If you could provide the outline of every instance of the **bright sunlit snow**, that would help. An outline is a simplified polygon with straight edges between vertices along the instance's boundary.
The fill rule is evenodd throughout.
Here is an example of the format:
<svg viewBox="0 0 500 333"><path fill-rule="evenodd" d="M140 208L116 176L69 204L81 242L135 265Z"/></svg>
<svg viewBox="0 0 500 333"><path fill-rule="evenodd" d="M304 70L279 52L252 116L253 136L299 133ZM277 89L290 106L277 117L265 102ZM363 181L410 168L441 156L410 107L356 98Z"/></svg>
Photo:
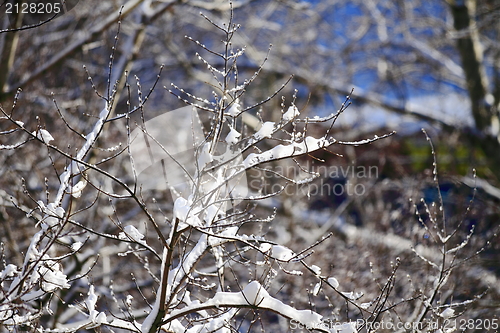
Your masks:
<svg viewBox="0 0 500 333"><path fill-rule="evenodd" d="M262 139L267 137L271 137L272 133L273 134L275 123L273 122L265 122L261 127L255 134L255 137L257 140Z"/></svg>
<svg viewBox="0 0 500 333"><path fill-rule="evenodd" d="M241 136L241 134L232 127L230 127L230 131L226 137L225 140L228 144L236 144Z"/></svg>
<svg viewBox="0 0 500 333"><path fill-rule="evenodd" d="M41 129L38 131L38 135L36 132L32 132L33 135L37 135L35 136L43 141L43 142L48 143L51 141L55 140L54 139L50 133L46 130L45 129Z"/></svg>
<svg viewBox="0 0 500 333"><path fill-rule="evenodd" d="M274 245L272 248L272 254L273 258L283 261L288 261L295 256L294 252L288 248L284 246L278 245Z"/></svg>
<svg viewBox="0 0 500 333"><path fill-rule="evenodd" d="M332 277L329 277L331 278L327 278L329 279L327 280L330 285L336 289L337 287L338 289L339 284L338 280L336 278Z"/></svg>
<svg viewBox="0 0 500 333"><path fill-rule="evenodd" d="M142 244L146 244L144 237L145 237L135 226L131 225L127 225L123 230L124 230L124 232L120 232L119 237L121 239L128 240L130 239L134 241Z"/></svg>
<svg viewBox="0 0 500 333"><path fill-rule="evenodd" d="M288 109L283 115L283 120L286 121L290 121L301 113L299 112L298 108L294 105L291 105Z"/></svg>

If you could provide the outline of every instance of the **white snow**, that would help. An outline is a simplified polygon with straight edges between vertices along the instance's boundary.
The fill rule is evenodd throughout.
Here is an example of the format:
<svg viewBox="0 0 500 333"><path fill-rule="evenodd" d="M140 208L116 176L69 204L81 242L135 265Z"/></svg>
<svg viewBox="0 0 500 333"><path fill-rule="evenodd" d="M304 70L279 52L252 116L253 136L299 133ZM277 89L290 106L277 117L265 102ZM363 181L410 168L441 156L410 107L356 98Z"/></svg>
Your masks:
<svg viewBox="0 0 500 333"><path fill-rule="evenodd" d="M321 268L315 265L312 265L311 268L314 272L317 275L321 275Z"/></svg>
<svg viewBox="0 0 500 333"><path fill-rule="evenodd" d="M17 272L17 266L13 264L8 264L0 274L0 279L5 279L5 278L14 276Z"/></svg>
<svg viewBox="0 0 500 333"><path fill-rule="evenodd" d="M267 252L272 248L272 244L268 243L262 243L260 246L259 250L263 252Z"/></svg>
<svg viewBox="0 0 500 333"><path fill-rule="evenodd" d="M230 127L230 131L226 137L225 140L228 144L234 144L238 143L239 139L241 136L241 134L232 127Z"/></svg>
<svg viewBox="0 0 500 333"><path fill-rule="evenodd" d="M54 215L60 218L64 217L65 211L62 207L58 207L54 204L56 203L49 203L46 207L45 204L42 202L44 201L38 200L37 203L42 211L44 213L48 215Z"/></svg>
<svg viewBox="0 0 500 333"><path fill-rule="evenodd" d="M287 318L295 320L309 327L321 327L322 323L322 316L311 310L298 310L269 295L263 286L257 281L252 281L240 292L217 292L214 297L202 303L198 303L192 302L190 305L180 309L175 309L169 315L173 317L182 314L194 313L198 309L205 309L208 307L218 307L233 308L239 306L246 306L251 305L262 309L266 309L274 311ZM142 328L144 333L144 326Z"/></svg>
<svg viewBox="0 0 500 333"><path fill-rule="evenodd" d="M82 179L75 185L74 185L71 191L71 195L75 198L77 198L81 197L83 189L86 187L87 183L88 182L84 179Z"/></svg>
<svg viewBox="0 0 500 333"><path fill-rule="evenodd" d="M76 242L75 242L71 245L71 249L74 251L76 251L80 250L83 245L83 243L78 241Z"/></svg>
<svg viewBox="0 0 500 333"><path fill-rule="evenodd" d="M212 204L205 209L205 221L207 221L208 225L217 220L216 219L217 215L222 213L221 208L214 204Z"/></svg>
<svg viewBox="0 0 500 333"><path fill-rule="evenodd" d="M228 115L233 117L237 117L241 112L241 105L239 104L239 100L236 100L230 108L226 113Z"/></svg>
<svg viewBox="0 0 500 333"><path fill-rule="evenodd" d="M133 296L131 295L127 295L126 297L125 304L128 305L126 306L130 308L132 306Z"/></svg>
<svg viewBox="0 0 500 333"><path fill-rule="evenodd" d="M339 285L339 283L337 279L333 277L331 277L327 279L328 283L334 288L337 289Z"/></svg>
<svg viewBox="0 0 500 333"><path fill-rule="evenodd" d="M89 320L93 323L100 324L107 323L107 321L105 313L101 312L100 312L95 309L98 298L99 297L95 294L95 290L94 285L90 285L90 286L87 299L85 301L86 306L89 311Z"/></svg>
<svg viewBox="0 0 500 333"><path fill-rule="evenodd" d="M272 254L273 258L274 258L281 261L288 261L295 256L294 252L288 248L284 246L280 245L273 245L272 250Z"/></svg>
<svg viewBox="0 0 500 333"><path fill-rule="evenodd" d="M50 203L46 206L40 199L37 203L40 209L45 215L41 223L41 226L44 231L46 231L50 228L56 226L59 222L59 218L63 217L66 211L61 207L56 207L55 203Z"/></svg>
<svg viewBox="0 0 500 333"><path fill-rule="evenodd" d="M213 160L213 156L210 152L210 143L205 143L201 149L200 150L198 158L198 166L199 170L203 170L207 164L211 163Z"/></svg>
<svg viewBox="0 0 500 333"><path fill-rule="evenodd" d="M367 303L361 303L360 306L361 308L366 310L367 309L373 304L369 302L365 302Z"/></svg>
<svg viewBox="0 0 500 333"><path fill-rule="evenodd" d="M43 142L48 143L51 141L55 140L54 139L48 131L44 129L40 129L37 134L36 131L32 132L33 135L37 135L35 136L43 141Z"/></svg>
<svg viewBox="0 0 500 333"><path fill-rule="evenodd" d="M450 308L445 309L440 315L443 318L447 319L455 315L455 313L454 309Z"/></svg>
<svg viewBox="0 0 500 333"><path fill-rule="evenodd" d="M187 200L182 197L178 197L174 203L174 208L173 210L174 216L182 221L186 220L188 214L191 208Z"/></svg>
<svg viewBox="0 0 500 333"><path fill-rule="evenodd" d="M261 303L266 297L270 297L269 293L265 290L263 286L261 286L259 282L254 280L255 281L250 282L243 290L243 294L248 302L249 302L249 304L257 305Z"/></svg>
<svg viewBox="0 0 500 333"><path fill-rule="evenodd" d="M59 224L59 220L56 218L49 216L47 216L42 220L41 225L43 231L46 231L51 228Z"/></svg>
<svg viewBox="0 0 500 333"><path fill-rule="evenodd" d="M319 281L315 286L313 290L313 295L316 296L317 296L320 290L321 284Z"/></svg>
<svg viewBox="0 0 500 333"><path fill-rule="evenodd" d="M190 202L182 197L178 197L174 203L174 210L173 208L174 217L179 219L180 221L184 222L189 225L196 226L201 226L202 224L199 218L195 215L190 203Z"/></svg>
<svg viewBox="0 0 500 333"><path fill-rule="evenodd" d="M254 137L258 140L268 137L271 137L272 133L273 134L275 123L273 122L265 122L261 127L255 134Z"/></svg>
<svg viewBox="0 0 500 333"><path fill-rule="evenodd" d="M328 147L332 142L322 137L318 139L307 135L302 142L294 142L288 145L278 145L268 150L261 153L251 153L244 159L243 164L246 169L265 162L286 157L291 157L311 152L323 148Z"/></svg>
<svg viewBox="0 0 500 333"><path fill-rule="evenodd" d="M146 243L144 239L145 236L134 226L132 225L128 225L124 228L124 232L120 232L119 237L121 239L128 240L130 239L134 241L145 245Z"/></svg>
<svg viewBox="0 0 500 333"><path fill-rule="evenodd" d="M175 268L169 272L169 284L173 289L177 287L184 275L191 271L193 267L204 253L208 246L208 236L204 233L199 239L197 243L194 247L189 253L184 256L180 264Z"/></svg>
<svg viewBox="0 0 500 333"><path fill-rule="evenodd" d="M360 292L353 293L355 292L350 291L352 292L341 292L343 295L351 300L355 300L359 298L364 294Z"/></svg>
<svg viewBox="0 0 500 333"><path fill-rule="evenodd" d="M42 289L47 292L48 291L53 291L58 288L70 288L71 286L68 282L66 275L62 273L61 268L59 264L50 260L46 260L45 265L38 265L38 273L40 277L43 280L42 285ZM35 273L33 277L38 278Z"/></svg>
<svg viewBox="0 0 500 333"><path fill-rule="evenodd" d="M79 161L83 160L94 144L96 139L102 128L109 113L109 106L107 101L105 107L101 111L98 119L93 128L91 132L86 135L86 141L80 149L77 154L75 158L78 162ZM77 163L73 161L70 167L66 170L71 170L70 172L66 171L60 177L61 182L56 198L55 202L58 206L62 201L63 197L66 192L66 188L69 186L69 182L72 176L79 173L80 169Z"/></svg>
<svg viewBox="0 0 500 333"><path fill-rule="evenodd" d="M294 118L300 114L299 110L298 109L295 105L291 105L288 109L283 115L283 120L287 122L292 120Z"/></svg>

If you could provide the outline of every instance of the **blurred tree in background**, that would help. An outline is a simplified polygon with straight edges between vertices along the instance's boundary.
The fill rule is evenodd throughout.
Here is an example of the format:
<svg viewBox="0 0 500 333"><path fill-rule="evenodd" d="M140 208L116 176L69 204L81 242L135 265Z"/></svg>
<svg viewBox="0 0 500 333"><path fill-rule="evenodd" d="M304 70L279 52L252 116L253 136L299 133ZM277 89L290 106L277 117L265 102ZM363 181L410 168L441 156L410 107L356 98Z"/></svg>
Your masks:
<svg viewBox="0 0 500 333"><path fill-rule="evenodd" d="M327 0L323 1L234 1L235 16L244 27L233 41L248 46L246 62L240 65L240 71L255 72L271 43L273 47L258 88L264 96L268 88L276 88L283 78L293 73L301 95L308 96L308 108L328 110L337 107L354 86L355 108L370 112L370 116L352 117L349 126L357 125L356 130L369 123L396 128L411 121L423 121L435 127L444 135L455 138L454 146L466 146L471 156L482 158L487 167L481 175L495 181L498 176L499 121L498 116L500 99L499 68L500 57L499 32L500 3L496 1L418 1L349 1ZM10 101L18 87L34 89L41 79L58 93L62 93L61 87L72 90L72 96L84 98L77 86L85 83L71 78L87 76L80 65L86 63L97 84L103 84L108 78L99 70L115 29L120 2L112 1L97 2L87 1L59 19L36 28L2 34L0 82L1 100ZM122 13L123 28L117 73L128 69L131 75L139 74L143 82L152 82L161 63L166 65L161 83L185 82L198 89L207 78L200 69L201 64L191 57L194 45L183 37L188 33L201 42L213 43L213 33L197 13L204 9L220 16L229 6L225 1L197 1L157 3L153 1L128 1ZM165 106L173 103L167 94L154 97ZM3 29L23 24L21 19L15 22L4 20ZM392 114L412 117L396 117Z"/></svg>

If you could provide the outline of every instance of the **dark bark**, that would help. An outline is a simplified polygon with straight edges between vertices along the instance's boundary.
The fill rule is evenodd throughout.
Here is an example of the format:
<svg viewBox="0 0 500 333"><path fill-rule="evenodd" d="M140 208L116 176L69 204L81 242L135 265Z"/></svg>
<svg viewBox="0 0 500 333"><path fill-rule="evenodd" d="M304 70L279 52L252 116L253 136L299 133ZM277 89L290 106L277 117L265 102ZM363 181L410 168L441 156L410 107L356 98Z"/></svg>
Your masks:
<svg viewBox="0 0 500 333"><path fill-rule="evenodd" d="M466 84L471 102L473 115L477 129L484 131L491 123L491 119L490 108L486 102L487 89L485 79L482 72L484 72L481 61L480 46L474 44L480 42L474 38L471 24L470 11L466 4L461 5L452 5L451 10L454 21L454 27L458 32L462 34L457 40L457 46L461 59L462 65L465 75ZM468 34L463 32L469 31Z"/></svg>

